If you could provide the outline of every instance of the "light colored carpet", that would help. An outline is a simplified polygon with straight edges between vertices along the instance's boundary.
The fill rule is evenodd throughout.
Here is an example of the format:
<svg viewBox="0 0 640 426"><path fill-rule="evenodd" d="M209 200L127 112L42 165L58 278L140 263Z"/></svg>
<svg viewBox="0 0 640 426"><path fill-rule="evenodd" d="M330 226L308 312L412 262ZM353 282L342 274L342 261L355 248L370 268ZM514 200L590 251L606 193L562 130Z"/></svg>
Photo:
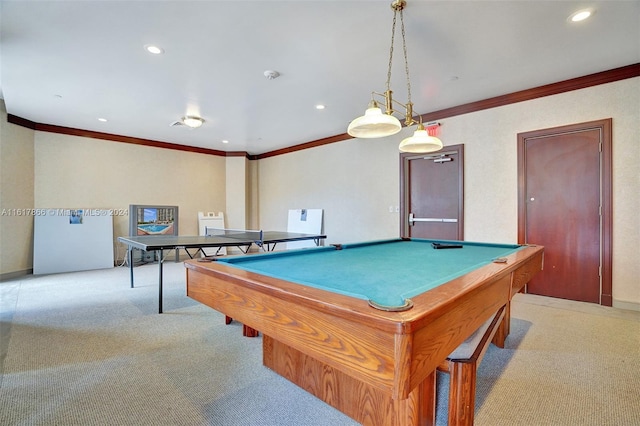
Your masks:
<svg viewBox="0 0 640 426"><path fill-rule="evenodd" d="M223 315L186 297L183 266L179 263L165 263L164 315L157 315L157 265L135 267L136 288L129 289L129 270L125 268L31 277L0 283L0 312L2 339L0 346L0 424L5 425L331 425L352 425L356 423L261 365L261 338L242 338L240 324L225 325ZM640 425L640 313L527 295L517 295L513 307L512 331L503 350L491 346L478 372L476 425ZM439 381L438 424L446 424L446 378Z"/></svg>
<svg viewBox="0 0 640 426"><path fill-rule="evenodd" d="M614 425L625 426L640 425L640 312L628 312L588 304L528 295L517 295L512 310L512 331L503 350L491 346L480 367L477 389L478 401L476 415L477 425Z"/></svg>

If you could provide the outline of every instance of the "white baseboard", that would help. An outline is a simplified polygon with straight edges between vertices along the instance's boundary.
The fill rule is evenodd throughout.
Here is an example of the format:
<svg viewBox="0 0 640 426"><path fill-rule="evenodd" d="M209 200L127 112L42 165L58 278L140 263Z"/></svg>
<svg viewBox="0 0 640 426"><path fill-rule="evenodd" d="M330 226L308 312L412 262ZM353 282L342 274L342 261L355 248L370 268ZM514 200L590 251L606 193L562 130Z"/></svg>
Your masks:
<svg viewBox="0 0 640 426"><path fill-rule="evenodd" d="M623 301L614 299L612 302L613 307L616 308L625 310L638 311L640 312L640 303L635 302Z"/></svg>
<svg viewBox="0 0 640 426"><path fill-rule="evenodd" d="M33 269L27 269L25 270L17 271L13 272L0 274L0 282L5 281L11 280L22 277L24 276L33 274Z"/></svg>

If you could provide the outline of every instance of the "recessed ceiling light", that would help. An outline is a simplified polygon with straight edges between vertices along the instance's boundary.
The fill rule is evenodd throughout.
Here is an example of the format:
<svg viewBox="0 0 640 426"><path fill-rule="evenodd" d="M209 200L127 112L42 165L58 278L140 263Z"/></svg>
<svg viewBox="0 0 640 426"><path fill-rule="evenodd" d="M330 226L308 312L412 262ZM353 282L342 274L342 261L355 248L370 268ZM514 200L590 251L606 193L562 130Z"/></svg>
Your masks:
<svg viewBox="0 0 640 426"><path fill-rule="evenodd" d="M98 121L102 122L106 122L109 121L105 118L98 118Z"/></svg>
<svg viewBox="0 0 640 426"><path fill-rule="evenodd" d="M183 126L187 127L191 129L195 129L201 127L206 121L200 117L196 116L189 115L182 118L169 124L170 127L178 127Z"/></svg>
<svg viewBox="0 0 640 426"><path fill-rule="evenodd" d="M161 48L161 47L154 45L145 45L144 47L148 52L156 55L164 53L164 49Z"/></svg>
<svg viewBox="0 0 640 426"><path fill-rule="evenodd" d="M230 142L227 140L222 140L222 143L226 144Z"/></svg>
<svg viewBox="0 0 640 426"><path fill-rule="evenodd" d="M204 119L201 118L196 116L186 116L182 118L182 123L187 126L191 128L196 128L200 127L204 123Z"/></svg>
<svg viewBox="0 0 640 426"><path fill-rule="evenodd" d="M592 16L595 10L591 9L584 9L575 12L568 17L568 21L573 22L578 22L583 21Z"/></svg>
<svg viewBox="0 0 640 426"><path fill-rule="evenodd" d="M314 107L319 110L321 110L325 109L325 105L319 104Z"/></svg>

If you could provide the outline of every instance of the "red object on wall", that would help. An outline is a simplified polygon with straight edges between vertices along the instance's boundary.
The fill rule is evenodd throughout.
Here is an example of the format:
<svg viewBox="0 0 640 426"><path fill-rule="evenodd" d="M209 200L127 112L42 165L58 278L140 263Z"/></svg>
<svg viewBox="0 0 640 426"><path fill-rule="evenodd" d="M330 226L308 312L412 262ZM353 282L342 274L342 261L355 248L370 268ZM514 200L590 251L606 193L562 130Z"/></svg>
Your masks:
<svg viewBox="0 0 640 426"><path fill-rule="evenodd" d="M430 137L431 136L437 136L439 132L439 128L440 124L438 123L430 125L429 124L426 126L425 127Z"/></svg>

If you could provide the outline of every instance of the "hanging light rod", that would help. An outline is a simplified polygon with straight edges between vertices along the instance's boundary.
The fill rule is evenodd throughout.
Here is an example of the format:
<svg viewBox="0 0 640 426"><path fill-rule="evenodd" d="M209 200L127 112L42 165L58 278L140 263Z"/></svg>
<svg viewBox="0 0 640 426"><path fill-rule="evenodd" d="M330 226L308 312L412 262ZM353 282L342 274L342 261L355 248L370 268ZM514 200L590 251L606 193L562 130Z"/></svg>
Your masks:
<svg viewBox="0 0 640 426"><path fill-rule="evenodd" d="M418 123L418 127L413 136L405 139L401 143L399 149L404 152L432 152L443 148L442 142L437 138L429 135L422 124L421 116L417 123L413 118L413 104L411 100L411 91L407 53L403 15L403 11L406 6L406 0L395 0L391 3L391 7L394 12L393 18L391 43L385 92L381 93L373 91L371 95L371 100L364 115L355 119L349 124L347 132L351 136L359 138L377 138L390 136L399 132L402 127L401 122L392 114L401 112L394 109L394 105L398 105L405 110L404 120L406 127ZM402 40L407 84L407 103L404 104L395 100L390 85L397 17L398 12L400 16ZM382 112L376 97L384 100L385 112Z"/></svg>

